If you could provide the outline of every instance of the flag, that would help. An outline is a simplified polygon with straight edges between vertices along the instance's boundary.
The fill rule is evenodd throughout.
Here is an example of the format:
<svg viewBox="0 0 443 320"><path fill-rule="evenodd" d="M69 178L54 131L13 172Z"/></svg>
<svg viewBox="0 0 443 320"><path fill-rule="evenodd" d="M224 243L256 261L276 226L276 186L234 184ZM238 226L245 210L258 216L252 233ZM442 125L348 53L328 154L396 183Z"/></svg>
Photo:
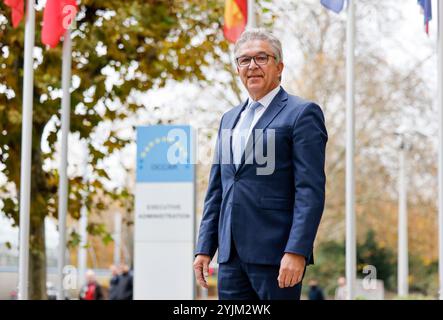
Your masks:
<svg viewBox="0 0 443 320"><path fill-rule="evenodd" d="M225 0L224 26L223 30L226 39L231 42L236 42L237 40L245 29L247 22L247 0Z"/></svg>
<svg viewBox="0 0 443 320"><path fill-rule="evenodd" d="M59 42L61 38L74 20L78 10L76 0L48 0L45 7L43 15L43 24L41 38L42 43L48 45L52 48L56 47Z"/></svg>
<svg viewBox="0 0 443 320"><path fill-rule="evenodd" d="M24 13L24 0L4 0L5 5L11 8L12 24L15 29L19 24L23 17Z"/></svg>
<svg viewBox="0 0 443 320"><path fill-rule="evenodd" d="M423 11L424 17L425 30L428 35L429 33L429 21L432 20L432 4L431 0L418 0L418 3L421 7Z"/></svg>
<svg viewBox="0 0 443 320"><path fill-rule="evenodd" d="M321 0L321 4L328 9L338 14L339 13L343 10L344 6L344 0Z"/></svg>

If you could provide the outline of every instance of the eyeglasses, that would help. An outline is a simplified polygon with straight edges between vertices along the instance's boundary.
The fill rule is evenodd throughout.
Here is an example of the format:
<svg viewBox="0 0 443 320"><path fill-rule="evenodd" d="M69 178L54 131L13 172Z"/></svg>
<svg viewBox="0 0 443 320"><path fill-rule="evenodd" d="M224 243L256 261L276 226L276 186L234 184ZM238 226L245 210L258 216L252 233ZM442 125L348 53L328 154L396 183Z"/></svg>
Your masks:
<svg viewBox="0 0 443 320"><path fill-rule="evenodd" d="M240 67L245 67L249 66L252 60L258 65L265 65L269 62L269 57L276 59L276 57L272 55L266 54L259 54L253 57L249 56L243 56L236 58L237 65Z"/></svg>

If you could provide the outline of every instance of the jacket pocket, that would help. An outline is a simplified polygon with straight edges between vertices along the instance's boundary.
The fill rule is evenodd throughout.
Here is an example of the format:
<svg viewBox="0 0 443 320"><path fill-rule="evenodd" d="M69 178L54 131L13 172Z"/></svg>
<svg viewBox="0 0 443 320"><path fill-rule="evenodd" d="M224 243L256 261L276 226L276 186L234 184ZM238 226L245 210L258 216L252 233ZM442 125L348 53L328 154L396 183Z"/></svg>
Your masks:
<svg viewBox="0 0 443 320"><path fill-rule="evenodd" d="M270 197L264 197L260 198L260 207L264 209L274 210L278 210L291 211L293 206L293 204L292 200L288 198Z"/></svg>

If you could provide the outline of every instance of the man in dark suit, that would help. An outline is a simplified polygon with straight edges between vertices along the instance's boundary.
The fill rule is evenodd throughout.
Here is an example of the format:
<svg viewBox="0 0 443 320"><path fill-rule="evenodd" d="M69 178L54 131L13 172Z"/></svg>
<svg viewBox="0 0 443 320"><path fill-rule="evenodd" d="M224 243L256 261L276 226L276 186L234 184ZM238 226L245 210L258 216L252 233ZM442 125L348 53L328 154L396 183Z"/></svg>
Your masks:
<svg viewBox="0 0 443 320"><path fill-rule="evenodd" d="M206 276L210 262L218 248L219 273L217 278L219 299L300 299L301 284L307 264L313 264L313 245L324 207L325 195L325 176L324 169L327 134L322 111L318 105L287 93L280 85L283 68L281 42L271 34L261 29L253 29L243 33L234 47L238 74L249 94L247 101L225 113L221 120L215 152L214 162L211 168L208 187L195 255L194 268L197 281L202 287L207 287Z"/></svg>

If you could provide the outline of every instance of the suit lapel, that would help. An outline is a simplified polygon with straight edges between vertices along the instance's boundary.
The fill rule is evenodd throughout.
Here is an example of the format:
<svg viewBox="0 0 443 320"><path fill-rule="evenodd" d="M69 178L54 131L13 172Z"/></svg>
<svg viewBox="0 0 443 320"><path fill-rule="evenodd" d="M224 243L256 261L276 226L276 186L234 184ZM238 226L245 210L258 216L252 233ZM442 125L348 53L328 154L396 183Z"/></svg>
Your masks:
<svg viewBox="0 0 443 320"><path fill-rule="evenodd" d="M257 122L254 126L249 137L246 145L244 155L243 153L241 163L237 170L241 170L245 163L246 159L248 163L252 163L253 150L256 143L262 143L263 137L263 132L282 109L286 106L287 102L288 96L285 90L281 88L277 95L274 98L271 103Z"/></svg>
<svg viewBox="0 0 443 320"><path fill-rule="evenodd" d="M243 111L247 104L248 100L247 100L240 105L234 111L232 116L227 122L225 129L229 129L233 130L238 121L240 117L241 112Z"/></svg>

